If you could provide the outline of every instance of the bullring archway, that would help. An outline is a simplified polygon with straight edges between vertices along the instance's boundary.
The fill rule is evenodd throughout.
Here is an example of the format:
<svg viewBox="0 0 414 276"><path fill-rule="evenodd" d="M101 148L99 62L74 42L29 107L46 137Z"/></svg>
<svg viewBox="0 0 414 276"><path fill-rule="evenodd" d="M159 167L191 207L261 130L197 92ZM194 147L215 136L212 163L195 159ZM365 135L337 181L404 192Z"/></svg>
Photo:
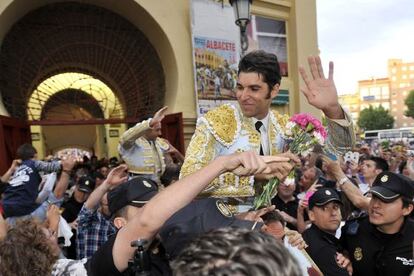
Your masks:
<svg viewBox="0 0 414 276"><path fill-rule="evenodd" d="M4 36L0 53L0 87L3 103L12 117L33 120L50 120L58 117L51 115L52 107L60 102L68 104L79 95L79 103L92 100L84 94L77 92L85 90L76 88L55 90L48 99L37 96L37 102L33 96L41 84L54 77L70 72L87 75L106 84L114 96L114 111L107 113L100 99L94 98L106 118L135 119L153 112L163 105L165 96L166 79L163 66L157 50L140 29L122 16L104 7L103 1L87 1L93 4L60 1L39 7L30 11L15 22ZM109 128L122 131L120 124L112 124L105 130L103 144L107 143ZM53 145L49 142L45 151L62 145ZM17 5L23 1L16 0L10 6ZM81 108L83 106L71 103L73 108ZM125 2L133 2L138 10L140 6L133 1ZM73 110L67 107L66 111Z"/></svg>

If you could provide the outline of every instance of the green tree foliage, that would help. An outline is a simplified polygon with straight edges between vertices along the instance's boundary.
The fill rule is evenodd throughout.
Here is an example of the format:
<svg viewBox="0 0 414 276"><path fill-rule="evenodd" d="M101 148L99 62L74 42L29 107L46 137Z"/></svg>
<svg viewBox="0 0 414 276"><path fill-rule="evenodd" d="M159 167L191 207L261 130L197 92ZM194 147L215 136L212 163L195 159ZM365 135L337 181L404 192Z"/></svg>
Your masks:
<svg viewBox="0 0 414 276"><path fill-rule="evenodd" d="M359 127L365 130L366 130L389 129L393 127L394 119L388 112L388 110L385 110L381 105L377 108L373 108L371 105L370 107L365 109L360 112L360 115L357 123Z"/></svg>
<svg viewBox="0 0 414 276"><path fill-rule="evenodd" d="M414 90L411 90L405 100L405 103L408 109L407 110L404 115L412 118L414 118Z"/></svg>

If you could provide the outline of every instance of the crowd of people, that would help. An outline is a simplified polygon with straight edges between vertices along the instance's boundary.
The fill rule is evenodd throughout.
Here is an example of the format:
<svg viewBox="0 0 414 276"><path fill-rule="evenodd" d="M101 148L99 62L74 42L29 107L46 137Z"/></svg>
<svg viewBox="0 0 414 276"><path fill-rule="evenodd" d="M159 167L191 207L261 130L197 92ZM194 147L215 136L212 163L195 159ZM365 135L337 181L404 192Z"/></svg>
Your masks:
<svg viewBox="0 0 414 276"><path fill-rule="evenodd" d="M281 132L281 126L289 118L270 110L271 100L278 94L281 77L277 56L261 51L255 51L244 55L239 64L236 93L238 105L227 104L212 110L198 120L195 132L184 156L166 140L160 137L162 120L168 109L164 107L127 130L119 140L119 159L80 158L69 155L42 161L37 159L36 149L30 144L21 145L10 168L1 178L0 255L0 275L334 275L409 275L414 267L413 253L414 227L412 216L414 192L414 161L405 145L400 143L368 145L355 142L352 120L339 104L333 77L333 63L329 67L328 78L324 73L319 57L308 58L311 76L301 67L300 72L305 84L302 91L311 105L323 112L327 120L328 138L322 152L317 150L305 156L295 155L286 150L288 145ZM268 180L274 178L281 180L268 207L253 208L254 198L258 196ZM295 182L285 180L293 169L296 176Z"/></svg>

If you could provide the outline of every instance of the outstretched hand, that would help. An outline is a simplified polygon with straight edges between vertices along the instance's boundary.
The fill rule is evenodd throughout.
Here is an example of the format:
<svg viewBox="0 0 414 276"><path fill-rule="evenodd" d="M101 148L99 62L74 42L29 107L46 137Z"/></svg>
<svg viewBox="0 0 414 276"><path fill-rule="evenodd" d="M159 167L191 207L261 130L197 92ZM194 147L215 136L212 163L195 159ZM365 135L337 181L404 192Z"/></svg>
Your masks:
<svg viewBox="0 0 414 276"><path fill-rule="evenodd" d="M63 156L61 162L62 170L69 171L70 171L74 168L75 164L79 161L77 157L73 155L70 154L68 155Z"/></svg>
<svg viewBox="0 0 414 276"><path fill-rule="evenodd" d="M265 214L271 212L275 210L275 206L274 205L270 205L272 206L265 207L258 210L245 212L240 213L235 216L239 219L253 221L263 222L263 220L261 217Z"/></svg>
<svg viewBox="0 0 414 276"><path fill-rule="evenodd" d="M127 168L127 165L123 164L122 164L111 170L107 177L105 181L112 187L114 187L124 182L128 179L128 176L126 172Z"/></svg>
<svg viewBox="0 0 414 276"><path fill-rule="evenodd" d="M329 62L329 76L326 78L323 71L321 60L319 56L308 56L308 62L312 78L310 78L302 66L298 69L305 83L305 87L302 87L301 90L311 105L323 111L327 117L334 119L341 119L345 117L339 104L338 99L337 90L333 78L334 66L333 62Z"/></svg>
<svg viewBox="0 0 414 276"><path fill-rule="evenodd" d="M300 160L298 156L290 152L286 152L284 153L276 155L281 158L286 158L289 160L287 161L283 161L281 160L276 162L268 161L267 164L270 169L267 173L255 174L255 179L258 180L269 180L273 178L277 178L277 179L281 180L285 179L292 170L293 169L295 164L297 165L300 164Z"/></svg>
<svg viewBox="0 0 414 276"><path fill-rule="evenodd" d="M168 108L168 106L165 106L163 107L155 113L149 124L151 128L153 128L160 127L161 123L161 122L164 118L166 114L166 112Z"/></svg>
<svg viewBox="0 0 414 276"><path fill-rule="evenodd" d="M224 164L224 172L228 171L240 176L245 176L259 174L269 174L273 171L269 165L275 162L279 162L286 163L290 160L288 157L274 156L262 156L258 155L255 151L247 151L245 152L232 154L232 155L223 156Z"/></svg>
<svg viewBox="0 0 414 276"><path fill-rule="evenodd" d="M326 156L322 156L322 159L326 167L327 174L337 180L338 180L344 177L345 175L338 161L334 161L329 158Z"/></svg>

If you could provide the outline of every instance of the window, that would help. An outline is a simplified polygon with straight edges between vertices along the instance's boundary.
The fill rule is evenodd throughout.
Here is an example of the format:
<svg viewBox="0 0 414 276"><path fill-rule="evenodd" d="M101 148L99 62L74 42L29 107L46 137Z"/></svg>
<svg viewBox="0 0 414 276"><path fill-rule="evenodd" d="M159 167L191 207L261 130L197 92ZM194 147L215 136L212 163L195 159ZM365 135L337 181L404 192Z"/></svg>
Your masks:
<svg viewBox="0 0 414 276"><path fill-rule="evenodd" d="M370 90L370 94L371 96L375 96L375 98L379 98L380 96L381 91L380 87L371 87Z"/></svg>
<svg viewBox="0 0 414 276"><path fill-rule="evenodd" d="M402 66L402 71L406 71L407 69L407 67L406 66Z"/></svg>
<svg viewBox="0 0 414 276"><path fill-rule="evenodd" d="M384 86L384 88L383 86L381 90L382 94L382 99L389 99L390 95L390 94L388 86Z"/></svg>
<svg viewBox="0 0 414 276"><path fill-rule="evenodd" d="M380 106L381 104L383 108L387 110L391 109L390 108L390 104L388 102L385 102L380 104Z"/></svg>
<svg viewBox="0 0 414 276"><path fill-rule="evenodd" d="M286 27L286 22L281 20L272 19L256 15L252 15L252 20L248 27L247 31L249 40L250 41L248 51L260 49L272 53L276 55L278 59L282 76L288 76L287 42Z"/></svg>
<svg viewBox="0 0 414 276"><path fill-rule="evenodd" d="M407 79L407 75L403 74L405 75L402 75L402 79Z"/></svg>

